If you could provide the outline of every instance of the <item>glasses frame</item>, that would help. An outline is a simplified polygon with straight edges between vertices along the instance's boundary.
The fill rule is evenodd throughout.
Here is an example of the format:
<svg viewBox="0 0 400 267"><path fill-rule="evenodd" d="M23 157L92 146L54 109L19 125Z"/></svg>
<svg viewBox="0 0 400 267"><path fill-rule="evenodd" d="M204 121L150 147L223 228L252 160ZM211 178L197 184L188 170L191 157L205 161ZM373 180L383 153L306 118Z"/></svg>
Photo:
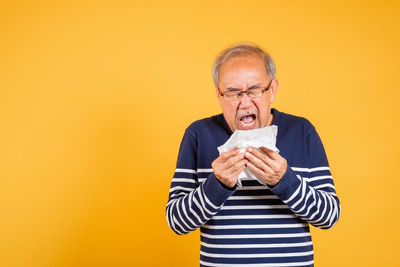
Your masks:
<svg viewBox="0 0 400 267"><path fill-rule="evenodd" d="M269 84L267 87L263 87L251 88L243 91L241 90L237 92L239 93L237 98L227 99L226 96L223 96L227 93L226 92L222 93L221 93L219 88L218 87L218 92L224 99L231 100L236 100L241 99L242 96L245 92L249 98L254 99L261 97L263 93L269 90L272 84L272 79L269 83ZM248 91L253 89L262 89L262 94L260 96L256 97L252 97L248 95ZM233 91L229 91L227 92L232 92Z"/></svg>

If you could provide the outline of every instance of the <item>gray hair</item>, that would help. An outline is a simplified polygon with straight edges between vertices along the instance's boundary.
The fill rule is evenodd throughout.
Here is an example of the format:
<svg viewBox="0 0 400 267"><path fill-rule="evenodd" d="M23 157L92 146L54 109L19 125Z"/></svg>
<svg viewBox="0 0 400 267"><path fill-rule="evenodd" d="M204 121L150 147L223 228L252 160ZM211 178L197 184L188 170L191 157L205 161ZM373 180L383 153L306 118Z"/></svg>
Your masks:
<svg viewBox="0 0 400 267"><path fill-rule="evenodd" d="M270 80L274 79L276 74L276 69L275 64L270 55L261 49L261 48L254 44L248 43L242 44L236 44L222 51L219 55L214 62L212 71L214 84L218 88L220 68L225 62L232 58L242 56L247 56L254 55L259 57L264 63L265 68L267 73Z"/></svg>

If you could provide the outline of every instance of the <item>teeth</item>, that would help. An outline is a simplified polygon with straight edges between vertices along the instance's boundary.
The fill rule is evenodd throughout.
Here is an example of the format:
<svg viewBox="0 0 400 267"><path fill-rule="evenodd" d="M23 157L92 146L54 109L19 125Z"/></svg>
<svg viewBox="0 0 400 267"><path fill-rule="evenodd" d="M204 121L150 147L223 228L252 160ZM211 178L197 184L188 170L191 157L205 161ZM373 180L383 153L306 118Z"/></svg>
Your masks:
<svg viewBox="0 0 400 267"><path fill-rule="evenodd" d="M240 121L241 125L245 127L253 125L255 122L255 120L251 121L253 122L247 123L247 124L242 121Z"/></svg>

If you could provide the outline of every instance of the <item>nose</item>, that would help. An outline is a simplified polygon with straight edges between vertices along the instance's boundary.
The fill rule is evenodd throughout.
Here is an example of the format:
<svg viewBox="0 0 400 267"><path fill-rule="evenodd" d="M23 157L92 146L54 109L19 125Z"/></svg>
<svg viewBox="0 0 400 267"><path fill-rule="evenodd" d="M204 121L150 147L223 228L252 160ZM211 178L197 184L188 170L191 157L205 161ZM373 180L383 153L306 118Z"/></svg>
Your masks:
<svg viewBox="0 0 400 267"><path fill-rule="evenodd" d="M244 109L249 108L253 106L254 106L252 99L246 94L248 93L243 93L240 99L239 108Z"/></svg>

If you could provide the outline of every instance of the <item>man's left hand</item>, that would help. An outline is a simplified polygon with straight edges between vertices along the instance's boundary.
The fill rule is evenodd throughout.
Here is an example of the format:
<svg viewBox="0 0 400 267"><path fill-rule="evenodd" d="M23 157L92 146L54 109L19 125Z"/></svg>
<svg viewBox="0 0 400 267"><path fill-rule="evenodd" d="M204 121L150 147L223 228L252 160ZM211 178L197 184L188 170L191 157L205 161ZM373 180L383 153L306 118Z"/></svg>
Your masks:
<svg viewBox="0 0 400 267"><path fill-rule="evenodd" d="M264 147L260 147L259 149L255 148L248 148L244 156L250 161L246 165L249 169L255 173L260 179L270 186L276 186L282 178L286 171L287 165L287 161L280 154L269 149Z"/></svg>

